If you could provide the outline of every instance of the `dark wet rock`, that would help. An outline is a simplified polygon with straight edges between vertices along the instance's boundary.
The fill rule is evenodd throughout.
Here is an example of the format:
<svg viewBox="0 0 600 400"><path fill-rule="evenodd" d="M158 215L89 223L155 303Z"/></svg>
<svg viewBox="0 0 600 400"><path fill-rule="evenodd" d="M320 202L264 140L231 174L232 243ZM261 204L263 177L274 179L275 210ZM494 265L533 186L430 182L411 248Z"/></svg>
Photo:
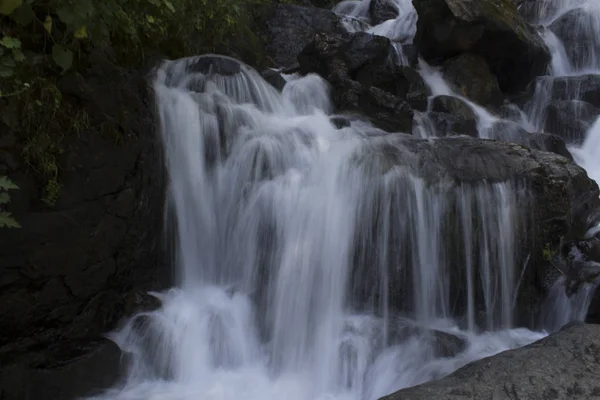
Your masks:
<svg viewBox="0 0 600 400"><path fill-rule="evenodd" d="M435 357L446 357L450 358L455 357L466 349L467 345L466 340L455 335L450 333L435 330L431 332L431 337L432 335L434 341Z"/></svg>
<svg viewBox="0 0 600 400"><path fill-rule="evenodd" d="M524 130L519 124L508 121L499 121L491 128L488 135L494 139L521 144L535 150L552 152L560 155L570 160L574 160L571 154L568 150L565 142L560 136L551 134L541 133L531 133Z"/></svg>
<svg viewBox="0 0 600 400"><path fill-rule="evenodd" d="M523 89L536 77L543 74L550 59L549 51L543 41L534 28L527 24L519 14L514 4L509 0L414 0L413 3L419 15L415 41L423 57L429 62L438 63L467 52L479 55L483 57L498 80L500 87L504 92L513 93Z"/></svg>
<svg viewBox="0 0 600 400"><path fill-rule="evenodd" d="M296 63L296 58L307 44L311 42L317 33L337 33L342 34L346 32L335 13L328 10L311 7L304 7L286 4L280 4L275 6L271 14L266 20L266 50L277 66L286 66Z"/></svg>
<svg viewBox="0 0 600 400"><path fill-rule="evenodd" d="M478 137L477 124L474 118L462 117L458 115L440 112L429 112L428 116L433 125L436 130L438 136L442 137L446 136L461 135L465 135L474 137Z"/></svg>
<svg viewBox="0 0 600 400"><path fill-rule="evenodd" d="M303 74L316 73L328 80L332 87L334 103L339 111L353 111L360 112L370 118L377 127L389 131L411 132L413 112L410 105L423 107L426 100L424 92L425 86L422 80L415 71L405 68L394 67L390 57L394 51L388 39L383 37L360 32L353 34L316 34L314 39L299 55L300 70Z"/></svg>
<svg viewBox="0 0 600 400"><path fill-rule="evenodd" d="M442 379L399 391L384 397L380 400L416 400L445 399L449 400L510 399L525 399L536 400L581 398L586 399L596 398L600 392L597 377L600 370L600 326L596 325L572 324L557 333L525 347L504 352L469 364Z"/></svg>
<svg viewBox="0 0 600 400"><path fill-rule="evenodd" d="M397 7L393 4L391 0L371 0L369 7L369 12L371 19L372 25L378 25L390 19L394 19L399 15Z"/></svg>
<svg viewBox="0 0 600 400"><path fill-rule="evenodd" d="M598 289L600 286L600 237L593 236L588 238L575 240L564 244L562 248L559 261L563 271L566 275L565 288L567 295L572 296L583 290L582 285L591 285L593 291L591 294L590 304L586 316L586 322L591 323L600 324L600 292Z"/></svg>
<svg viewBox="0 0 600 400"><path fill-rule="evenodd" d="M469 196L475 196L475 188L482 187L490 188L489 184L495 182L513 182L518 188L527 188L516 201L519 205L514 234L519 245L518 252L514 254L516 265L528 265L522 275L517 298L518 319L515 324L527 324L536 317L548 291L543 282L556 270L544 257L548 249L558 250L562 239L582 237L587 230L590 212L600 209L599 189L584 170L565 157L549 152L536 150L514 143L471 138L464 136L425 140L406 135L391 135L373 144L366 153L368 157L356 159L363 163L360 167L376 176L395 170L396 184L386 180L389 190L376 195L394 199L399 204L410 204L414 182L410 174L421 177L427 187L432 187L445 202L443 218L449 218L449 230L445 237L458 239L456 246L450 244L445 249L463 249L461 231L454 228L461 212L454 202ZM384 261L390 270L388 286L388 303L401 311L410 310L413 305L412 270L396 267L411 263L410 245L410 231L391 226L385 235L389 240L389 252ZM360 227L361 236L357 241L354 259L353 281L362 283L352 288L354 296L376 302L381 283L373 278L373 274L362 266L378 257L365 244L379 241L382 234L380 227ZM446 255L448 264L438 273L449 277L450 303L454 305L453 315L460 317L467 311L464 270L452 267L466 264L463 250L450 250ZM390 206L389 218L403 221L410 209ZM475 298L476 310L485 309L483 298L478 293ZM487 222L477 217L472 222L474 226L484 226ZM473 240L481 240L476 234ZM405 176L399 171L408 171ZM490 203L495 198L490 194Z"/></svg>
<svg viewBox="0 0 600 400"><path fill-rule="evenodd" d="M162 306L160 299L146 292L140 291L132 291L125 296L124 315L128 317L137 314L137 313L154 311L158 309Z"/></svg>
<svg viewBox="0 0 600 400"><path fill-rule="evenodd" d="M510 103L506 103L501 106L498 111L498 115L505 119L515 122L520 122L522 117L521 111L517 105Z"/></svg>
<svg viewBox="0 0 600 400"><path fill-rule="evenodd" d="M600 108L600 75L590 75L554 78L545 78L552 80L551 91L551 98L554 100L580 100L589 103L596 108Z"/></svg>
<svg viewBox="0 0 600 400"><path fill-rule="evenodd" d="M413 67L417 66L418 62L418 55L419 57L418 48L413 44L404 44L400 47L402 47L402 51L407 61L407 65Z"/></svg>
<svg viewBox="0 0 600 400"><path fill-rule="evenodd" d="M380 89L375 87L366 88L355 81L349 80L345 80L336 83L334 86L334 101L338 109L342 111L354 111L359 112L368 117L375 126L389 132L403 132L410 133L412 129L413 112L410 106L407 102Z"/></svg>
<svg viewBox="0 0 600 400"><path fill-rule="evenodd" d="M588 311L585 321L587 323L600 325L600 291L597 287L592 298Z"/></svg>
<svg viewBox="0 0 600 400"><path fill-rule="evenodd" d="M341 116L336 116L331 118L330 119L331 123L338 129L343 129L341 128L349 127L351 123L349 119L345 117Z"/></svg>
<svg viewBox="0 0 600 400"><path fill-rule="evenodd" d="M186 71L194 73L200 73L205 75L214 74L218 74L228 76L234 75L240 72L241 68L240 62L234 59L220 56L204 56L195 58L193 62L188 63L186 66Z"/></svg>
<svg viewBox="0 0 600 400"><path fill-rule="evenodd" d="M408 67L401 67L388 63L375 65L370 64L360 69L356 75L356 80L367 87L374 86L391 94L405 100L413 109L423 111L427 108L428 97L429 91L424 81L419 73L413 69Z"/></svg>
<svg viewBox="0 0 600 400"><path fill-rule="evenodd" d="M83 108L89 118L89 125L77 135L66 136L63 142L64 154L57 160L62 187L56 204L50 208L40 200L44 182L38 182L24 164L9 177L21 188L13 193L10 209L23 227L15 230L0 230L0 358L5 354L18 354L34 346L42 348L56 342L97 337L112 329L123 316L127 294L136 290L161 289L170 282L170 271L165 267L160 241L162 207L164 194L159 137L155 134L152 98L145 71L128 70L115 66L104 53L91 55L92 63L80 73L67 74L59 83L64 100Z"/></svg>
<svg viewBox="0 0 600 400"><path fill-rule="evenodd" d="M28 353L19 357L18 361L9 361L5 356L0 362L0 397L4 400L41 399L64 400L70 400L96 394L118 382L120 375L123 371L123 357L118 347L112 341L105 339L83 340L56 343L51 345L43 351Z"/></svg>
<svg viewBox="0 0 600 400"><path fill-rule="evenodd" d="M463 351L467 348L467 343L465 339L454 334L438 330L426 328L418 325L411 321L397 320L392 319L389 323L388 330L388 341L390 345L395 345L403 343L413 337L418 337L426 340L433 350L433 356L437 358L444 357L454 357Z"/></svg>
<svg viewBox="0 0 600 400"><path fill-rule="evenodd" d="M336 34L322 33L315 35L313 40L304 48L298 57L301 72L305 74L311 72L317 73L330 81L340 77L353 75L362 67L368 64L385 64L390 58L394 51L389 40L384 37L360 32L352 34Z"/></svg>
<svg viewBox="0 0 600 400"><path fill-rule="evenodd" d="M565 139L568 143L578 142L584 139L586 133L600 114L600 109L597 108L586 102L574 100L554 100L549 103L545 110L544 131L558 135Z"/></svg>
<svg viewBox="0 0 600 400"><path fill-rule="evenodd" d="M491 72L484 58L473 54L466 53L445 62L443 71L444 77L454 88L458 94L468 98L478 104L486 106L498 107L502 104L503 96L500 90L497 79Z"/></svg>
<svg viewBox="0 0 600 400"><path fill-rule="evenodd" d="M336 5L337 1L338 0L306 0L314 6L323 8L330 9Z"/></svg>
<svg viewBox="0 0 600 400"><path fill-rule="evenodd" d="M561 6L561 4L556 2L550 2L535 0L514 0L520 14L530 23L535 23L538 21L543 21L556 15L557 12Z"/></svg>
<svg viewBox="0 0 600 400"><path fill-rule="evenodd" d="M286 83L286 81L284 77L278 71L271 69L267 69L261 73L262 77L270 84L277 89L277 90L282 91Z"/></svg>
<svg viewBox="0 0 600 400"><path fill-rule="evenodd" d="M596 42L588 39L597 35L597 31L592 27L597 26L596 15L587 11L582 8L576 8L562 15L551 24L548 28L555 33L558 38L565 44L564 48L571 63L574 67L580 68L596 64L594 58L600 51L600 47Z"/></svg>
<svg viewBox="0 0 600 400"><path fill-rule="evenodd" d="M462 119L472 120L476 121L476 116L472 108L464 101L457 97L441 95L436 97L432 99L431 107L431 111L436 112L451 114Z"/></svg>

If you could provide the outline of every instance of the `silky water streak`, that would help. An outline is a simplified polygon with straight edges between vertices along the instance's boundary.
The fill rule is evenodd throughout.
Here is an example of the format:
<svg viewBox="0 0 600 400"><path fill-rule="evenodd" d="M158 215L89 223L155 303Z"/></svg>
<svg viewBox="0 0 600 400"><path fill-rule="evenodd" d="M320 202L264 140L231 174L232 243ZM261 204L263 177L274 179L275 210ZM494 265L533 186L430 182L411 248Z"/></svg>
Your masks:
<svg viewBox="0 0 600 400"><path fill-rule="evenodd" d="M155 91L169 179L167 217L173 237L173 262L178 274L178 287L160 295L162 309L137 315L112 337L129 357L127 376L97 399L191 400L208 399L374 400L398 389L441 377L470 361L532 342L546 334L511 328L514 295L520 269L513 258L517 244L511 233L516 229L519 188L509 183L457 187L449 182L430 184L389 160L381 148L391 146L400 154L407 151L399 141L359 122L338 130L331 122L328 84L315 75L291 79L281 94L266 83L253 69L232 59L215 55L166 62L157 72ZM463 315L458 319L451 303L457 299L450 287L461 279ZM475 309L476 295L485 309Z"/></svg>

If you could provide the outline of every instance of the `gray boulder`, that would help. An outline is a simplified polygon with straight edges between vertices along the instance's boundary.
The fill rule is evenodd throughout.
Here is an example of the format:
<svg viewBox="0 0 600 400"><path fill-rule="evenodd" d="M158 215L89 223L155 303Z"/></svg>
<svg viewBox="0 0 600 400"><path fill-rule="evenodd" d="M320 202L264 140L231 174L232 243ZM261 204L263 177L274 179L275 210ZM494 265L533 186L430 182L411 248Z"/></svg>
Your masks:
<svg viewBox="0 0 600 400"><path fill-rule="evenodd" d="M117 383L125 369L123 361L123 355L116 344L106 339L86 340L54 343L45 350L20 356L17 362L0 365L0 399L7 400L41 399L64 400L70 400L96 394Z"/></svg>
<svg viewBox="0 0 600 400"><path fill-rule="evenodd" d="M436 399L455 400L484 399L505 400L526 399L531 400L566 399L596 399L600 394L598 379L600 375L600 325L571 324L561 331L523 348L508 351L471 363L442 379L399 391L384 397L380 400L425 400Z"/></svg>

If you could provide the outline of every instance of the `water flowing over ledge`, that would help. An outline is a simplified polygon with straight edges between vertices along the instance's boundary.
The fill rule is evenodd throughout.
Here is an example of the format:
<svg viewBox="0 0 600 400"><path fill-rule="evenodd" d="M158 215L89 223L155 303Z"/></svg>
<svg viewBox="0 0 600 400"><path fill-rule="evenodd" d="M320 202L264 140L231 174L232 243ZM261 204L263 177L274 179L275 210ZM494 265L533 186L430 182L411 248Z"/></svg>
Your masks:
<svg viewBox="0 0 600 400"><path fill-rule="evenodd" d="M359 119L339 128L332 120L333 107L328 84L317 75L290 76L281 94L249 67L230 58L210 55L166 62L157 72L155 87L170 183L168 219L176 239L173 255L179 274L179 288L160 294L162 309L138 315L112 337L130 357L131 365L126 380L97 399L277 399L375 400L393 391L442 377L474 360L533 342L571 320L581 319L595 285L586 285L575 298L564 295L564 279L554 284L541 332L514 328L517 294L528 262L518 232L526 232L530 202L527 185L515 179L461 182L419 161L413 142L435 147L435 135L423 127L427 141L384 132ZM414 10L404 2L397 2L399 16L374 27L349 22L347 28L397 36L398 63L406 62L402 46L414 36ZM598 122L580 145L571 149L577 161L597 179ZM522 126L540 128L541 103L552 88L541 83L531 101L519 115ZM493 138L498 117L464 97L477 116L479 137ZM561 66L563 53L555 36L546 35L546 43L553 49L553 75L598 68L588 62L568 69ZM445 83L435 79L436 70L422 63L421 73L434 94L457 96ZM361 21L370 3L365 0L351 11L343 3L335 9Z"/></svg>

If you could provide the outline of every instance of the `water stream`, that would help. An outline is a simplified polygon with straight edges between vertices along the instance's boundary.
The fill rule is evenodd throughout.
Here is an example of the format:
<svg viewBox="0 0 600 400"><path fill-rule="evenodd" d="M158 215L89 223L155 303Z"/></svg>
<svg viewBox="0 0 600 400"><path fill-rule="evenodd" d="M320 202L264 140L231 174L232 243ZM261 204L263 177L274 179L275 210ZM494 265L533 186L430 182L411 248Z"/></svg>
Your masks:
<svg viewBox="0 0 600 400"><path fill-rule="evenodd" d="M290 76L282 94L270 86L251 68L225 57L202 56L164 63L157 73L155 85L168 173L168 217L174 236L173 260L179 274L177 288L156 295L163 301L162 309L138 315L110 337L128 354L131 365L123 381L96 399L131 400L280 400L374 400L399 389L442 377L471 361L538 340L570 320L584 318L590 289L568 299L558 283L548 304L546 331L537 332L515 327L515 296L523 266L516 232L524 220L527 192L516 182L456 186L444 181L431 185L386 158L385 148L392 145L399 154L407 150L362 120L338 130L329 119L333 111L328 86L318 75ZM335 11L352 16L349 29L362 29L396 39L400 63L404 59L402 49L414 36L416 15L409 0L394 0L400 16L376 26L369 26L368 0L338 4ZM570 62L556 34L544 35L555 56L550 77L600 72L586 52L581 63ZM585 139L571 148L576 160L596 179L600 179L600 122L593 124ZM561 14L578 7L585 11L582 23L600 15L592 1L554 1L536 9L536 23L549 27ZM543 80L530 104L523 111L522 129L539 128L552 79ZM437 70L421 62L420 71L434 94L454 95ZM490 137L490 127L501 118L469 101L478 116L480 136ZM459 280L460 293L452 293Z"/></svg>

